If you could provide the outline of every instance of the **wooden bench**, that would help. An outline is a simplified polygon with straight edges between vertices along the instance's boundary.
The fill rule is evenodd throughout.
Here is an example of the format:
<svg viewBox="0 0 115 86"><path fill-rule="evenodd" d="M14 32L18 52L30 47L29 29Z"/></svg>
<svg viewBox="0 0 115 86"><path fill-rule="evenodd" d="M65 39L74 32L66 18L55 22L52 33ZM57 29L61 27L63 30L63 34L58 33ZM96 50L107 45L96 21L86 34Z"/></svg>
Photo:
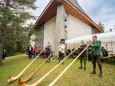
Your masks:
<svg viewBox="0 0 115 86"><path fill-rule="evenodd" d="M111 56L102 57L102 60L105 62L114 63L115 65L115 56L109 55Z"/></svg>
<svg viewBox="0 0 115 86"><path fill-rule="evenodd" d="M106 57L102 57L102 59L106 59L111 57L107 56Z"/></svg>

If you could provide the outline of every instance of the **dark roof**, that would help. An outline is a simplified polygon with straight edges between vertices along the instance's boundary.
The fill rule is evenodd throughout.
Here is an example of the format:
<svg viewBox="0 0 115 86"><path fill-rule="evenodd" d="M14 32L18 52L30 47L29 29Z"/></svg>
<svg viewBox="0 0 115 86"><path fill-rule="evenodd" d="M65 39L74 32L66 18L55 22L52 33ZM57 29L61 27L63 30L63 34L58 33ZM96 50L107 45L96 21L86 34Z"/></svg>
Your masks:
<svg viewBox="0 0 115 86"><path fill-rule="evenodd" d="M69 0L69 2L70 2L77 8L87 16L88 16L86 13L81 7L77 1L78 0Z"/></svg>

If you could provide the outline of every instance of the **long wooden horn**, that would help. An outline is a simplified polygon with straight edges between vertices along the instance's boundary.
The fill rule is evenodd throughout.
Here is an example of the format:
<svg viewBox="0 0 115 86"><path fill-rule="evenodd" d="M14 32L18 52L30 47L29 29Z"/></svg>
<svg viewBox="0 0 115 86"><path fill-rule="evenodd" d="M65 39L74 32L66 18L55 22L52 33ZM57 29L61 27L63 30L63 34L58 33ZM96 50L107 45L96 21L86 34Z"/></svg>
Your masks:
<svg viewBox="0 0 115 86"><path fill-rule="evenodd" d="M55 80L51 82L48 86L53 86L59 79L61 77L72 65L78 58L88 47L87 45L86 48L73 60L63 71Z"/></svg>
<svg viewBox="0 0 115 86"><path fill-rule="evenodd" d="M27 85L24 83L23 82L22 86L36 86L40 84L48 75L52 72L64 61L72 54L74 53L72 52L76 52L74 51L78 48L74 48L76 49L74 50L64 59L58 64L48 72L41 78L36 82L35 83L31 85Z"/></svg>
<svg viewBox="0 0 115 86"><path fill-rule="evenodd" d="M30 80L35 73L42 67L45 63L53 54L49 54L51 55L44 61L43 62L31 75L26 79L24 80L19 79L18 82L18 84L22 84L25 83Z"/></svg>
<svg viewBox="0 0 115 86"><path fill-rule="evenodd" d="M31 62L26 66L27 67L23 69L17 76L13 77L9 77L7 81L9 82L9 83L14 81L21 77L22 75L26 70L37 58L38 56L39 58L40 54L45 50L43 49Z"/></svg>

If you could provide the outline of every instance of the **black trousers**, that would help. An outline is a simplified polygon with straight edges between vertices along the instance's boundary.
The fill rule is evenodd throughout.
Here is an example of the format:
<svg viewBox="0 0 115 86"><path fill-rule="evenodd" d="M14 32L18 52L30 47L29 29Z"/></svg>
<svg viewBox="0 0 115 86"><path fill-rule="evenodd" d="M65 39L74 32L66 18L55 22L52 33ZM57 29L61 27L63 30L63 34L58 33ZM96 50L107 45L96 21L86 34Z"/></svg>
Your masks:
<svg viewBox="0 0 115 86"><path fill-rule="evenodd" d="M6 54L3 54L2 57L3 60L5 60Z"/></svg>
<svg viewBox="0 0 115 86"><path fill-rule="evenodd" d="M93 72L96 72L96 62L97 62L99 69L101 75L102 73L102 67L101 60L101 56L93 56L92 59L93 68Z"/></svg>
<svg viewBox="0 0 115 86"><path fill-rule="evenodd" d="M59 61L59 62L64 59L64 53L59 52L59 59L58 57Z"/></svg>
<svg viewBox="0 0 115 86"><path fill-rule="evenodd" d="M46 52L46 57L47 59L50 55L50 53L48 52ZM50 58L48 59L49 61L50 63Z"/></svg>
<svg viewBox="0 0 115 86"><path fill-rule="evenodd" d="M82 64L84 61L84 68L86 68L86 56L82 56L81 58L80 56L80 62L82 68Z"/></svg>
<svg viewBox="0 0 115 86"><path fill-rule="evenodd" d="M29 58L32 58L32 51L29 51Z"/></svg>

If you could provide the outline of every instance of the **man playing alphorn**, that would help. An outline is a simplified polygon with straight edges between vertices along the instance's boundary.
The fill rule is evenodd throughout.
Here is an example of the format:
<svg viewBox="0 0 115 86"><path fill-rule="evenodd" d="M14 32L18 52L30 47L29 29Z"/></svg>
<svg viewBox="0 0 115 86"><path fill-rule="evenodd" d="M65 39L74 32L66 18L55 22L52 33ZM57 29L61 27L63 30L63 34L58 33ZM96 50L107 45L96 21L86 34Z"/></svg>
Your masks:
<svg viewBox="0 0 115 86"><path fill-rule="evenodd" d="M91 45L91 43L88 45L90 45L92 49L91 48L92 52L92 57L93 71L92 70L91 74L96 74L96 62L97 62L99 69L100 72L99 77L102 77L102 70L101 57L101 41L99 41L97 40L97 36L95 35L93 36L92 37L93 41Z"/></svg>
<svg viewBox="0 0 115 86"><path fill-rule="evenodd" d="M46 48L46 58L48 58L50 56L51 52L51 46L49 41L48 44ZM50 63L50 58L46 61Z"/></svg>
<svg viewBox="0 0 115 86"><path fill-rule="evenodd" d="M86 63L87 51L86 50L81 54L80 59L80 63L81 67L80 65L79 69L82 69L82 63L84 60L84 70L86 70ZM81 40L80 51L80 52L84 50L87 45L85 43L84 45L84 40Z"/></svg>
<svg viewBox="0 0 115 86"><path fill-rule="evenodd" d="M59 49L59 59L58 57L59 61L59 62L64 59L65 47L65 46L63 42L60 42ZM63 63L64 65L64 62Z"/></svg>

